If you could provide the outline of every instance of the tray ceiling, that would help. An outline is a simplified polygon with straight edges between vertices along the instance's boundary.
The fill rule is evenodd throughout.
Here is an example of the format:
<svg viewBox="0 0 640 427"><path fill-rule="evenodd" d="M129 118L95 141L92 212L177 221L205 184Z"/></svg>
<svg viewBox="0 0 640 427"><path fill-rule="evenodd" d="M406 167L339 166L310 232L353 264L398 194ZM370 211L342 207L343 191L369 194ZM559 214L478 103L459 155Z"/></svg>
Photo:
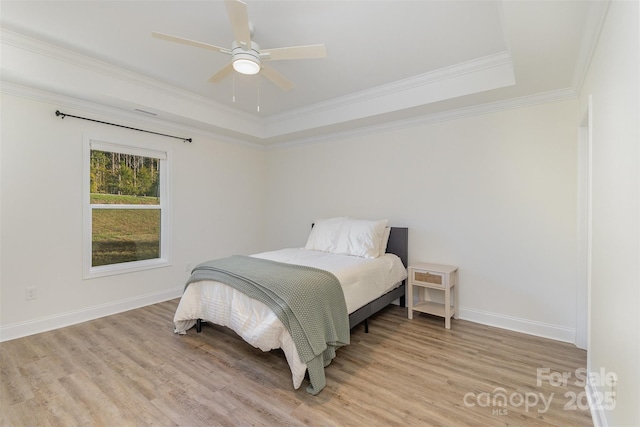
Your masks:
<svg viewBox="0 0 640 427"><path fill-rule="evenodd" d="M292 91L283 91L261 76L235 75L215 84L206 81L211 74L228 63L228 56L150 37L152 30L226 47L234 40L223 1L1 1L2 50L2 82L6 85L21 85L127 111L141 109L156 114L156 119L197 128L238 140L266 145L307 139L389 123L524 100L548 99L576 96L607 4L597 1L247 1L249 17L255 27L254 39L263 48L324 43L328 54L326 59L279 61L269 64L296 85Z"/></svg>

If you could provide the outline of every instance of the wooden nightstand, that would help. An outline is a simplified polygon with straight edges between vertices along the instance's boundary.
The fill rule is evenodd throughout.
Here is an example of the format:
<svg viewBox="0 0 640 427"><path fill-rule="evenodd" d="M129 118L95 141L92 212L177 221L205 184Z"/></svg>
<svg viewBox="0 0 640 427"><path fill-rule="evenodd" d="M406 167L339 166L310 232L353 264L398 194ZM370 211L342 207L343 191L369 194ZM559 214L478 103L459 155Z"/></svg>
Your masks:
<svg viewBox="0 0 640 427"><path fill-rule="evenodd" d="M458 318L458 295L457 276L458 268L453 266L425 263L416 263L409 266L408 271L408 290L407 294L408 304L408 318L412 320L414 311L426 313L444 317L445 321L445 328L450 329L451 317ZM428 292L432 289L444 292L444 303L434 302L427 298ZM418 302L414 303L414 290L417 291L418 298ZM453 289L453 302L451 293Z"/></svg>

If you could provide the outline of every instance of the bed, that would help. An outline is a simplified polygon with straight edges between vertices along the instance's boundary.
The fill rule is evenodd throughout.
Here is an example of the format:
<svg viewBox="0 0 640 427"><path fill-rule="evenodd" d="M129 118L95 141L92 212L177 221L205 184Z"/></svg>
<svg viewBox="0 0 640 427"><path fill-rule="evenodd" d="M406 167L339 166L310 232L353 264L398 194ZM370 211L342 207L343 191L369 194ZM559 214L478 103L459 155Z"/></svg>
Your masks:
<svg viewBox="0 0 640 427"><path fill-rule="evenodd" d="M377 248L368 248L362 252L362 242L378 241L378 234L366 235L364 241L358 233L363 230L371 231L374 224L376 232L380 231L380 222L338 218L317 221L304 248L291 248L252 255L248 261L255 263L291 264L295 268L306 267L327 272L337 279L344 295L345 319L349 330L363 323L368 333L368 318L397 299L404 307L408 228L382 226L383 234ZM299 342L294 340L298 335L295 331L290 333L290 326L279 312L257 296L252 297L222 279L197 276L197 266L186 287L174 317L175 333L182 334L194 326L199 333L203 321L229 327L250 344L264 351L280 348L284 353L290 368L294 388L299 388L307 373L310 381L307 391L313 394L319 393L325 385L324 368L335 355L335 349L323 359L321 372L317 371L315 361L309 361L304 351L299 352ZM319 298L311 298L314 306L318 305ZM348 344L348 337L335 346ZM332 238L322 240L328 233L333 233ZM219 261L211 261L202 265L209 266ZM352 246L343 244L346 238ZM351 230L346 224L353 224Z"/></svg>

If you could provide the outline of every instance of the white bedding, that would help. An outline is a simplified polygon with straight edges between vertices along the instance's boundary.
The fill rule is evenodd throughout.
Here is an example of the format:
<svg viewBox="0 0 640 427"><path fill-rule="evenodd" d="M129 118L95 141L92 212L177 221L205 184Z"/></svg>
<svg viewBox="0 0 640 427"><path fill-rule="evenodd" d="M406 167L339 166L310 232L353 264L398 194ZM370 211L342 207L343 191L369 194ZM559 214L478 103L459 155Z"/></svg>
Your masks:
<svg viewBox="0 0 640 427"><path fill-rule="evenodd" d="M229 286L216 281L201 281L190 284L184 293L174 316L175 333L184 333L196 324L196 319L200 319L231 328L248 343L264 351L281 348L291 369L294 388L299 388L306 372L306 364L301 361L288 331L273 312L264 304L249 297ZM315 267L332 272L339 280L343 288L348 311L351 313L394 288L407 277L407 272L397 255L388 254L372 259L293 248L261 253L252 256L275 261Z"/></svg>

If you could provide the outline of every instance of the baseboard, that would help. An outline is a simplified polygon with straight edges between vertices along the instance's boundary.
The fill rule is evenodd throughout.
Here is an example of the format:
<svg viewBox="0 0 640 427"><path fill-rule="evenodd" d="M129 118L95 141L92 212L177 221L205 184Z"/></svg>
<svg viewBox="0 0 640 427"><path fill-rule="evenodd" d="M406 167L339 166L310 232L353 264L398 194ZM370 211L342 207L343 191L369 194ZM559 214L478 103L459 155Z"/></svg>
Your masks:
<svg viewBox="0 0 640 427"><path fill-rule="evenodd" d="M486 325L519 332L531 335L538 336L575 344L576 330L574 329L510 316L489 312L463 307L459 307L459 318L465 320Z"/></svg>
<svg viewBox="0 0 640 427"><path fill-rule="evenodd" d="M0 326L0 342L6 341L72 325L168 300L180 297L184 287L179 287L165 291L149 294L92 307L40 318L29 321ZM459 307L459 317L464 320L468 320L473 322L566 342L575 343L575 329L572 329L544 323L488 312L463 307Z"/></svg>
<svg viewBox="0 0 640 427"><path fill-rule="evenodd" d="M585 390L587 397L591 414L592 420L594 427L606 427L608 426L604 412L603 404L598 403L602 401L602 398L598 398L600 392L597 388L597 386L594 382L596 378L590 375L586 377L588 378L587 383L585 386Z"/></svg>
<svg viewBox="0 0 640 427"><path fill-rule="evenodd" d="M180 287L117 301L87 308L54 315L23 322L0 326L0 342L8 341L14 339L60 328L84 322L130 310L157 303L180 297L183 291L183 286Z"/></svg>

